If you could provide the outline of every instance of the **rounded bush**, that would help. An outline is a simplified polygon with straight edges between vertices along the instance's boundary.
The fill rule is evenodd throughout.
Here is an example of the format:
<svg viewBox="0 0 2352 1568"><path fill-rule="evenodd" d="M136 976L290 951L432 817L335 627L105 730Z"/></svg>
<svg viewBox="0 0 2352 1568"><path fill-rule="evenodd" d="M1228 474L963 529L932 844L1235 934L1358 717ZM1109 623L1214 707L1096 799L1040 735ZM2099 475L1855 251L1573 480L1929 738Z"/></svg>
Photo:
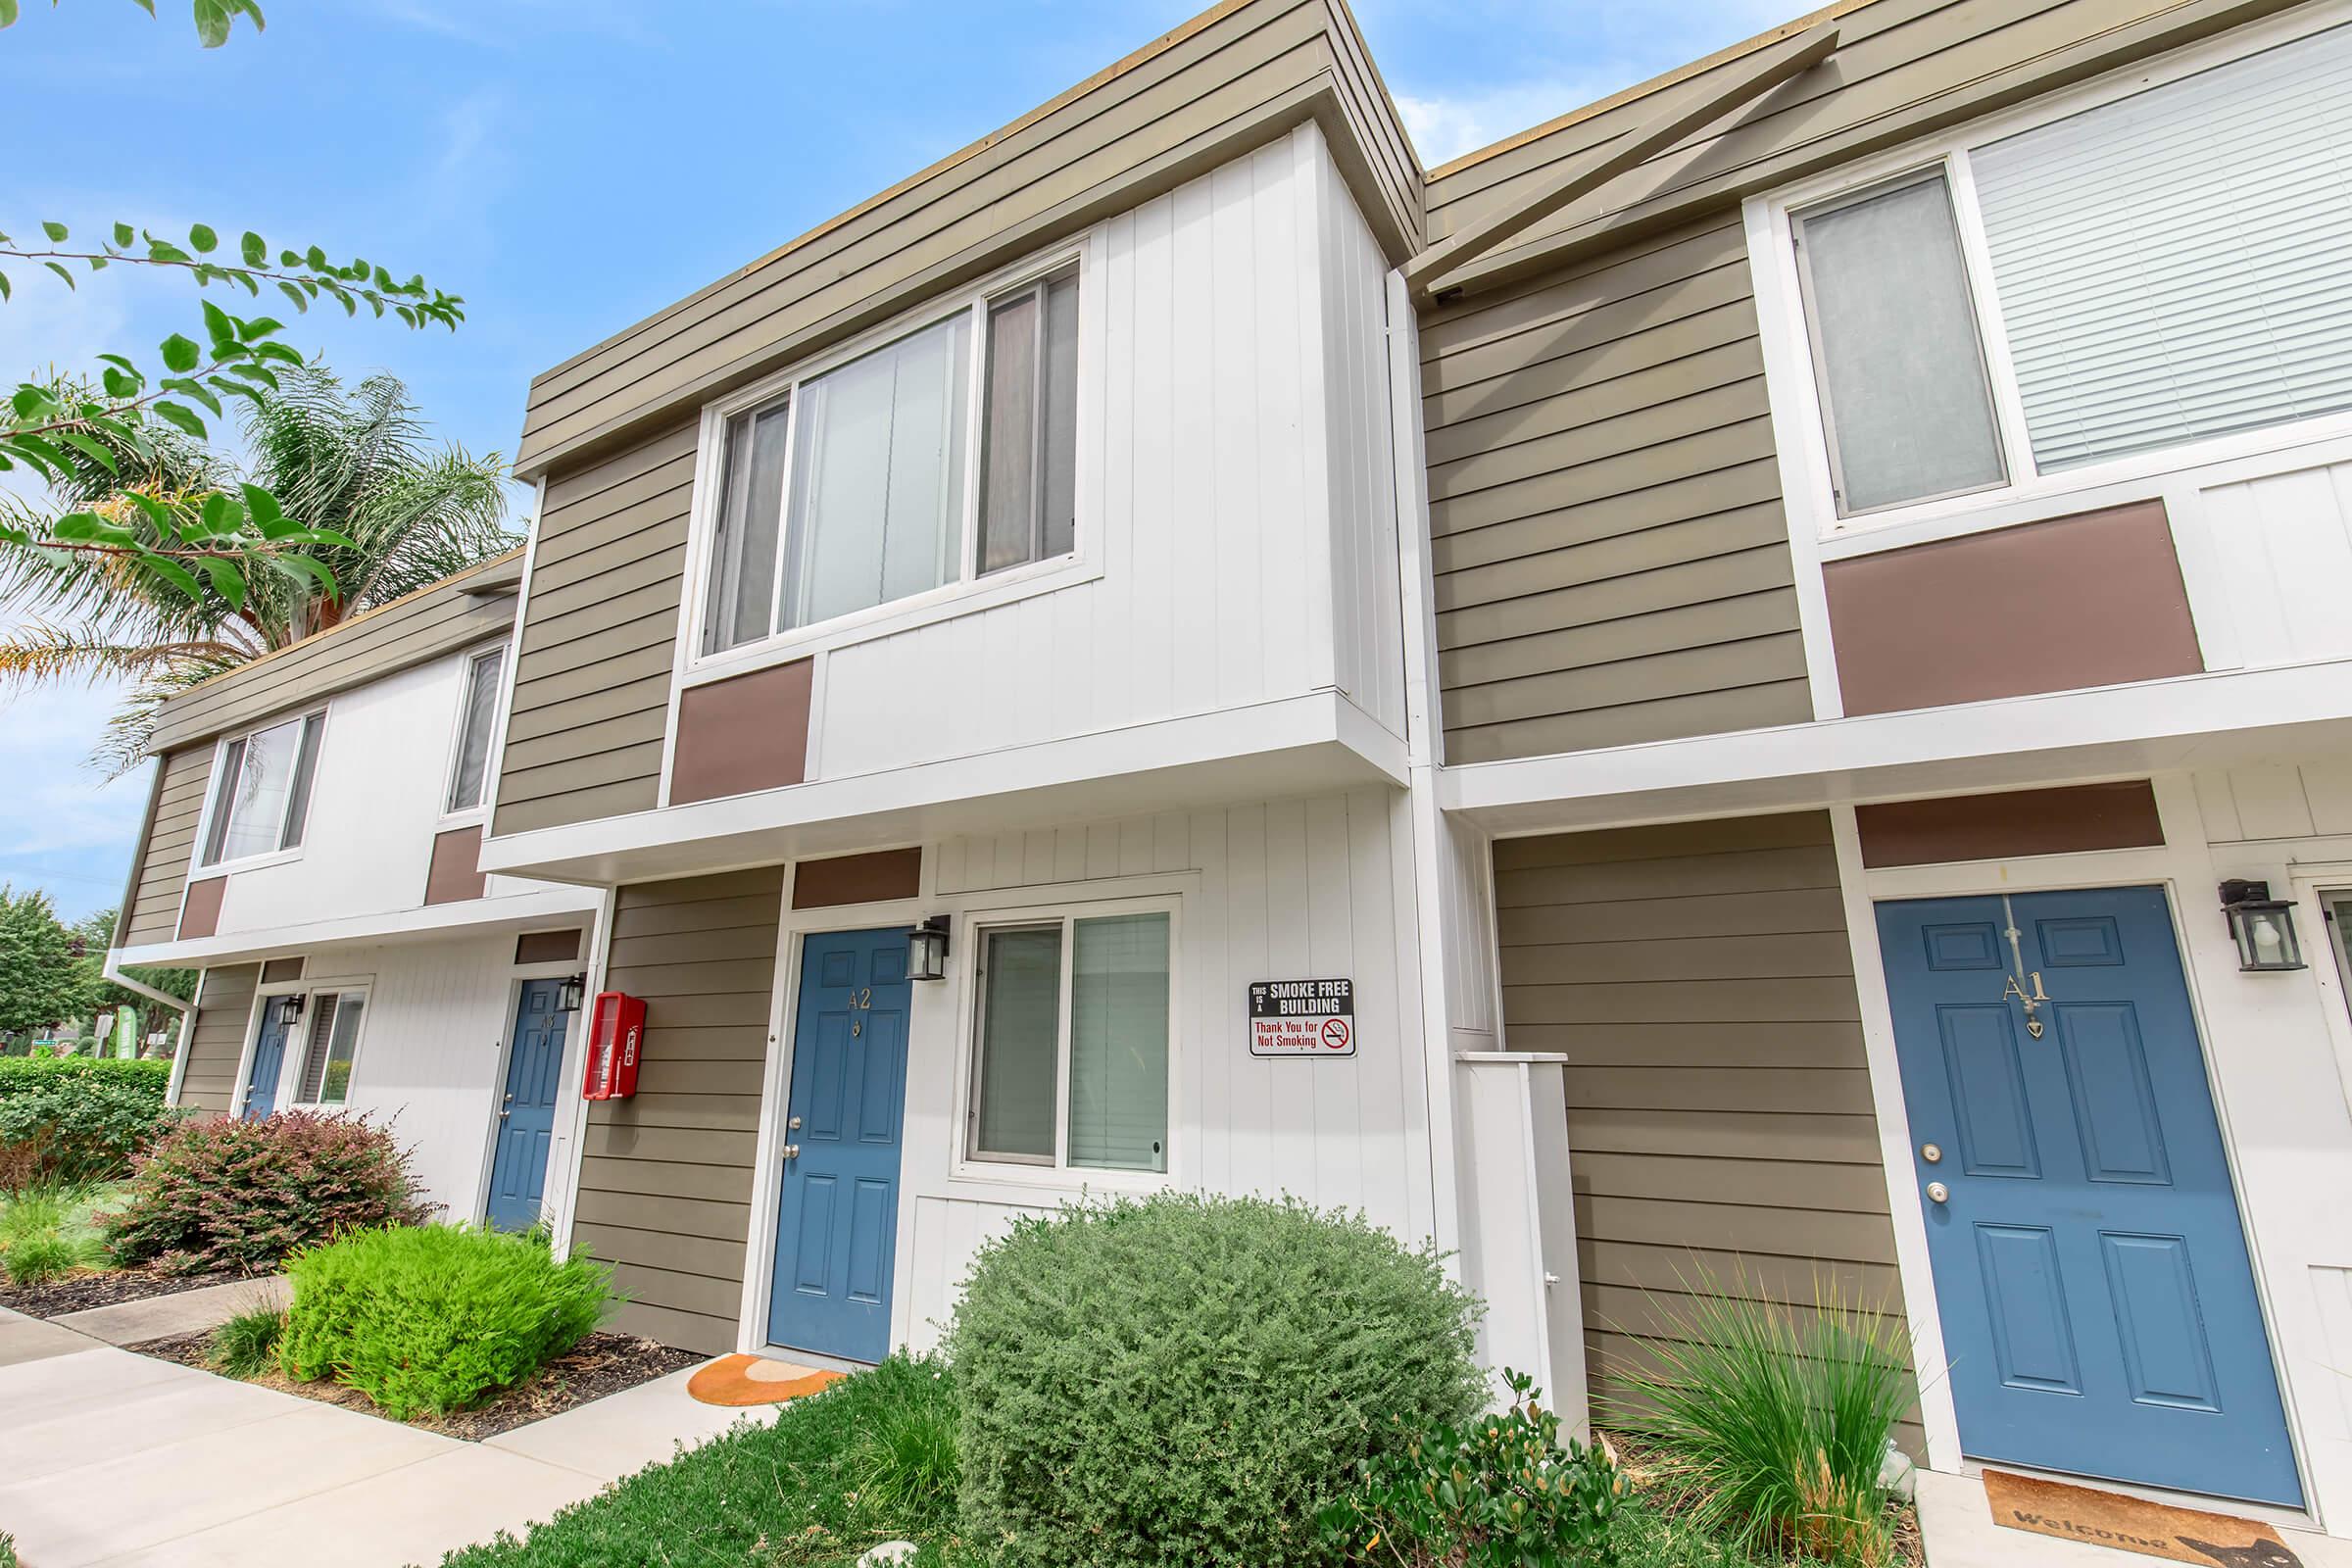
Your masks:
<svg viewBox="0 0 2352 1568"><path fill-rule="evenodd" d="M610 1270L581 1256L558 1263L547 1245L533 1238L451 1224L364 1231L297 1254L286 1267L293 1297L276 1348L285 1372L304 1381L329 1377L366 1393L393 1419L464 1408L529 1376L594 1330L610 1295Z"/></svg>
<svg viewBox="0 0 2352 1568"><path fill-rule="evenodd" d="M231 1268L250 1273L273 1269L286 1254L352 1230L391 1224L419 1224L429 1213L409 1167L409 1156L387 1129L347 1114L285 1112L253 1122L220 1118L180 1123L134 1162L122 1209L108 1220L109 1244L118 1258L129 1264L167 1258L185 1271Z"/></svg>
<svg viewBox="0 0 2352 1568"><path fill-rule="evenodd" d="M142 1079L85 1073L55 1074L46 1082L35 1082L0 1096L0 1150L7 1151L10 1175L0 1180L26 1181L49 1179L72 1182L113 1179L125 1173L134 1157L172 1125L179 1114L165 1105L163 1095Z"/></svg>
<svg viewBox="0 0 2352 1568"><path fill-rule="evenodd" d="M1462 1421L1484 1401L1473 1358L1474 1301L1446 1279L1436 1253L1409 1251L1359 1215L1322 1214L1295 1201L1166 1194L1026 1219L977 1256L948 1341L961 1412L962 1520L966 1538L1001 1547L1008 1568L1085 1563L1097 1568L1269 1568L1330 1560L1316 1524L1321 1510L1347 1491L1358 1466L1434 1423Z"/></svg>

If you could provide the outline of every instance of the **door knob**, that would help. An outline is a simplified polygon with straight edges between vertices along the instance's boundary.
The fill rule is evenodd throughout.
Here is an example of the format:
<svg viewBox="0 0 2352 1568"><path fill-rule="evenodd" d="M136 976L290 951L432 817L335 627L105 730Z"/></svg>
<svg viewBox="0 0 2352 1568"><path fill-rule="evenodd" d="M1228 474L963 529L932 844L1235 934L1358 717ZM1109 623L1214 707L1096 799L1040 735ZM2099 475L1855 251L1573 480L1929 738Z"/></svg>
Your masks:
<svg viewBox="0 0 2352 1568"><path fill-rule="evenodd" d="M782 1147L782 1156L787 1161L797 1158L800 1152L800 1148L797 1144L789 1143Z"/></svg>
<svg viewBox="0 0 2352 1568"><path fill-rule="evenodd" d="M1924 1161L1932 1164L1940 1162L1942 1158L1942 1152L1938 1144L1929 1143L1922 1146L1921 1156Z"/></svg>
<svg viewBox="0 0 2352 1568"><path fill-rule="evenodd" d="M800 1116L796 1115L788 1119L787 1126L789 1131L798 1132L802 1127L803 1121Z"/></svg>
<svg viewBox="0 0 2352 1568"><path fill-rule="evenodd" d="M1947 1187L1939 1182L1931 1182L1926 1189L1926 1194L1930 1200L1938 1204L1943 1204L1948 1200L1949 1193Z"/></svg>

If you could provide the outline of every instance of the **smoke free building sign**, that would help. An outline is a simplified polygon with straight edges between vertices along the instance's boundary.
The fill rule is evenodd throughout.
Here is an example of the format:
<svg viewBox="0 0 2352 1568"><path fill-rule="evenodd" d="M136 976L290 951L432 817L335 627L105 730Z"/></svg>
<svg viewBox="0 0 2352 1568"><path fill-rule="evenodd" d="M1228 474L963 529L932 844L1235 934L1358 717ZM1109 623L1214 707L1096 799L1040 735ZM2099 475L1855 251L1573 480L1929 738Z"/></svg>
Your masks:
<svg viewBox="0 0 2352 1568"><path fill-rule="evenodd" d="M1356 1054L1351 979L1339 979L1261 981L1249 985L1250 1055L1262 1057L1343 1057Z"/></svg>

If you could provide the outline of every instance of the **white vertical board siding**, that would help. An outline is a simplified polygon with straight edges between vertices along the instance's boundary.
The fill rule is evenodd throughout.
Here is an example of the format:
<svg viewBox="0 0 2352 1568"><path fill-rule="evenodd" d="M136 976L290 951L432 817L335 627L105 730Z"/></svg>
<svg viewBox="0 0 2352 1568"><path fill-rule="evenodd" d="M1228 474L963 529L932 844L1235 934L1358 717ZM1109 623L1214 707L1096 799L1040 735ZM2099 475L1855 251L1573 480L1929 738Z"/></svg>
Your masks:
<svg viewBox="0 0 2352 1568"><path fill-rule="evenodd" d="M1177 896L1179 1017L1170 1142L1171 1181L1205 1192L1292 1195L1321 1207L1357 1208L1412 1245L1431 1237L1434 1225L1423 1036L1417 996L1399 975L1398 952L1411 938L1409 816L1402 793L1374 790L946 841L931 847L938 896L976 920L999 908L1113 899L1147 890ZM905 1188L913 1214L901 1292L903 1331L918 1348L934 1343L977 1248L1022 1212L1084 1197L1082 1189L1046 1190L1010 1170L1002 1184L954 1171L957 1054L968 1049L968 1030L951 987L918 988L908 1077ZM1354 980L1358 1052L1351 1059L1258 1059L1248 1054L1246 988L1252 980L1336 977Z"/></svg>
<svg viewBox="0 0 2352 1568"><path fill-rule="evenodd" d="M1381 256L1311 122L1287 137L1095 227L1082 312L1080 505L1102 574L1050 592L832 649L819 662L813 776L835 778L1338 688L1398 733L1402 710L1394 509L1390 502Z"/></svg>
<svg viewBox="0 0 2352 1568"><path fill-rule="evenodd" d="M413 1150L414 1170L446 1219L476 1219L491 1123L500 1092L498 1078L511 1020L513 935L501 934L466 942L386 946L317 953L306 956L306 980L348 979L369 982L368 1008L353 1072L349 1109L391 1126L400 1144ZM551 1170L564 1155L561 1150L551 1152ZM300 1061L288 1060L289 1084Z"/></svg>
<svg viewBox="0 0 2352 1568"><path fill-rule="evenodd" d="M2339 461L2193 488L2185 498L2196 510L2208 536L2206 558L2219 580L2243 664L2258 666L2352 655L2352 617L2344 609L2352 599L2352 461Z"/></svg>
<svg viewBox="0 0 2352 1568"><path fill-rule="evenodd" d="M2335 759L2205 771L2193 775L2197 801L2208 843L2221 844L2314 837L2352 836L2352 758Z"/></svg>

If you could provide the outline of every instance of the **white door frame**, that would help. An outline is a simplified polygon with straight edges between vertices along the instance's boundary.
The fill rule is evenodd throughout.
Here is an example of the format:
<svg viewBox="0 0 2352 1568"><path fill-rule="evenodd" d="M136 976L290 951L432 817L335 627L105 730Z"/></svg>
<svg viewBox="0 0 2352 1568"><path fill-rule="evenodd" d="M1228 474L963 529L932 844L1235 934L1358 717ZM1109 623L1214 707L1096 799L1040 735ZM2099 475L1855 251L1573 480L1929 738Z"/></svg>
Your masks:
<svg viewBox="0 0 2352 1568"><path fill-rule="evenodd" d="M486 1224L487 1199L494 1175L505 1083L511 1064L521 994L526 981L560 979L584 974L588 966L584 953L572 959L534 963L511 963L504 995L496 1054L484 1107L485 1124L479 1172L468 1218ZM574 1056L574 1047L582 1032L579 1021L593 1006L593 993L584 995L580 1011L566 1015L555 1104L551 1109L551 1134L560 1130L566 1094L567 1073ZM543 1181L542 1215L553 1223L549 1211L560 1175L555 1149L549 1151L549 1169ZM591 938L585 929L580 933L583 950Z"/></svg>

